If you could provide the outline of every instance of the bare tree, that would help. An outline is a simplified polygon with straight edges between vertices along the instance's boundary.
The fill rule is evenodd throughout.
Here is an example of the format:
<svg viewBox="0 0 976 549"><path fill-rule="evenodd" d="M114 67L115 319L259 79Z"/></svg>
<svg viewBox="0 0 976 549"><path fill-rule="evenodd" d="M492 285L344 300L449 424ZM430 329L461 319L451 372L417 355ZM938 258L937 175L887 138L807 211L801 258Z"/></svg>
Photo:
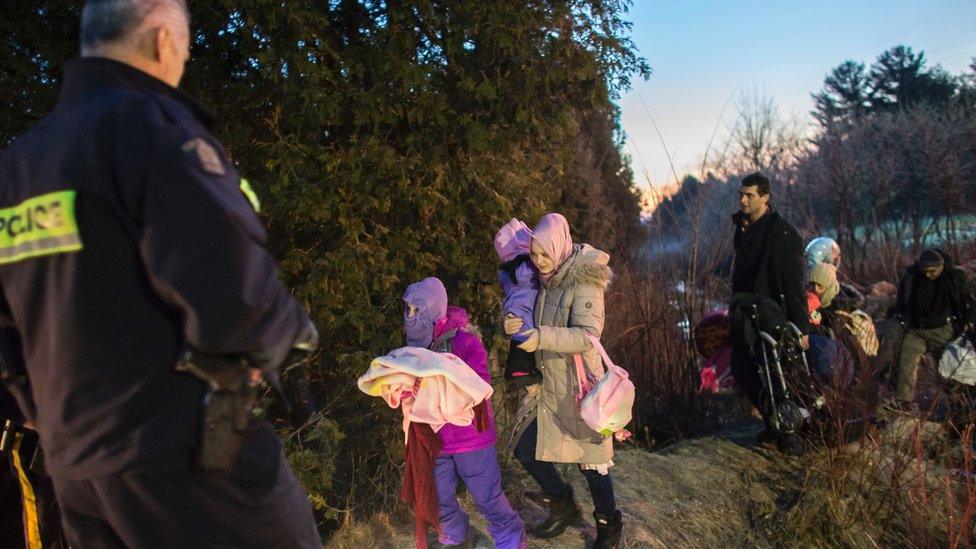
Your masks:
<svg viewBox="0 0 976 549"><path fill-rule="evenodd" d="M735 103L737 115L729 130L729 135L724 158L728 164L725 171L740 174L759 171L772 175L780 174L796 159L803 149L804 125L795 117L785 118L781 116L772 96L761 88L741 91Z"/></svg>

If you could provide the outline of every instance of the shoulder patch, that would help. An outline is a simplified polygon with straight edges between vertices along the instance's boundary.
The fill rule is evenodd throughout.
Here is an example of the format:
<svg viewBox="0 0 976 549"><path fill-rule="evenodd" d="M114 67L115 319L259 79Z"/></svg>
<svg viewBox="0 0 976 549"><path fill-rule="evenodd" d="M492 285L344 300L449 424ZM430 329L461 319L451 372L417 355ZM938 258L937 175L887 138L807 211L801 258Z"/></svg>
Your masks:
<svg viewBox="0 0 976 549"><path fill-rule="evenodd" d="M33 197L13 207L0 209L0 264L13 263L30 258L78 251L83 249L75 213L76 190L65 190Z"/></svg>
<svg viewBox="0 0 976 549"><path fill-rule="evenodd" d="M226 170L224 164L215 148L203 138L197 137L189 140L182 145L182 150L186 153L194 153L203 170L214 175L222 176L226 174Z"/></svg>

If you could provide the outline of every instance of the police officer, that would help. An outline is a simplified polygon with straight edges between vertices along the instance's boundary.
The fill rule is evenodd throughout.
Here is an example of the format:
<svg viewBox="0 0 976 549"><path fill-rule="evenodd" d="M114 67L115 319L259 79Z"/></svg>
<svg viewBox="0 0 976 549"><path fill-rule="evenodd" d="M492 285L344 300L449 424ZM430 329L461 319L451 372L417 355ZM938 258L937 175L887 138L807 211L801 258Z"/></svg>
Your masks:
<svg viewBox="0 0 976 549"><path fill-rule="evenodd" d="M273 373L296 351L313 349L318 339L305 311L278 280L275 262L265 248L266 234L255 212L258 202L207 128L211 117L177 89L189 54L189 18L184 0L88 0L81 14L81 57L65 65L60 100L52 113L11 144L0 159L0 340L4 382L14 392L26 417L37 429L61 506L66 536L71 547L321 547L307 497L285 461L281 445L267 422L248 427L226 473L201 468L199 457L208 443L201 430L207 383L174 367L183 356L216 356L247 365L248 387Z"/></svg>

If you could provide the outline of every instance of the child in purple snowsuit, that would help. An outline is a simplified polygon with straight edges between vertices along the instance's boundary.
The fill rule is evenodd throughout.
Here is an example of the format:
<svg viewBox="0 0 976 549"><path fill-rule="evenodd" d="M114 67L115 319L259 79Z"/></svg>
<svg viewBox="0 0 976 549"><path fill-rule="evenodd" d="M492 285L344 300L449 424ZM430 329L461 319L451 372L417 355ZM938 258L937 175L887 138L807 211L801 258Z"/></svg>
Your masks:
<svg viewBox="0 0 976 549"><path fill-rule="evenodd" d="M534 308L539 289L539 276L529 257L532 232L524 223L514 218L499 229L494 240L495 249L502 263L498 272L499 281L504 293L503 316L516 316L522 319L522 333L534 327ZM535 365L535 354L526 352L517 346L526 339L520 333L512 336L504 373L505 378L518 387L524 387L541 382L542 375Z"/></svg>
<svg viewBox="0 0 976 549"><path fill-rule="evenodd" d="M465 544L468 539L469 517L460 507L456 495L458 476L463 480L479 511L488 521L488 530L498 549L520 548L525 546L524 524L507 499L501 487L501 473L495 448L496 433L490 400L485 401L488 428L479 431L474 423L468 426L444 425L437 433L443 447L436 460L434 475L438 499L440 530L438 541L444 546ZM406 304L404 317L407 345L428 348L437 352L451 352L462 360L487 382L491 381L488 369L487 353L475 328L471 326L465 309L448 305L446 290L439 279L431 277L409 286L402 298Z"/></svg>

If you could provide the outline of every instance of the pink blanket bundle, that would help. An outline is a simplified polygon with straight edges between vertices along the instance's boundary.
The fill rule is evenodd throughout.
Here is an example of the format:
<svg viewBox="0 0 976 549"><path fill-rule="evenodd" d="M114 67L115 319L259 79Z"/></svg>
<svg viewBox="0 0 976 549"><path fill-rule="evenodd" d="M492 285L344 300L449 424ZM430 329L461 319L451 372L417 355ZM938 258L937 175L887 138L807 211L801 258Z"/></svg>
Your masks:
<svg viewBox="0 0 976 549"><path fill-rule="evenodd" d="M471 425L475 416L474 407L492 396L493 388L459 358L449 353L439 353L417 347L402 347L373 360L368 370L358 381L359 390L369 395L382 397L391 408L403 407L405 431L410 422L430 424L435 433L446 424L465 426Z"/></svg>

